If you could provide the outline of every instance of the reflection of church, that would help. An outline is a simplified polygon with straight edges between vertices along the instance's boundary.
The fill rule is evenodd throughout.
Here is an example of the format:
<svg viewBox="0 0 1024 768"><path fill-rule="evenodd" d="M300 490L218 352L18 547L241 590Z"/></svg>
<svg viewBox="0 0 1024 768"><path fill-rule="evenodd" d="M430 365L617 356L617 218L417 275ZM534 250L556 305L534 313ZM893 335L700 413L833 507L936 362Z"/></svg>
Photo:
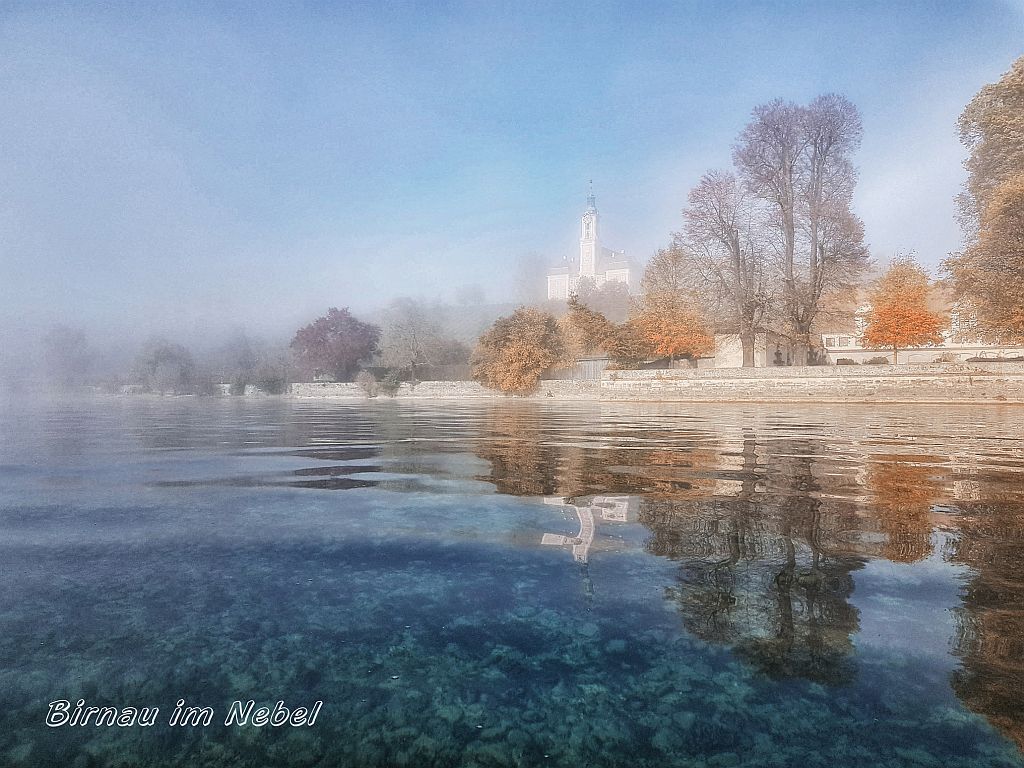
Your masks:
<svg viewBox="0 0 1024 768"><path fill-rule="evenodd" d="M607 283L619 282L629 286L636 277L630 261L624 251L614 251L602 246L599 237L599 216L596 206L596 200L592 188L587 199L587 208L581 218L579 259L565 259L560 265L549 268L547 278L547 299L564 300L578 291L582 280L589 280L596 289Z"/></svg>
<svg viewBox="0 0 1024 768"><path fill-rule="evenodd" d="M541 541L542 545L570 547L575 561L579 563L587 563L595 535L596 521L595 516L603 521L624 523L637 518L636 514L631 515L630 505L634 497L628 496L595 496L587 504L572 504L562 497L544 497L544 503L573 511L577 516L580 527L579 533L574 537L549 533L543 534Z"/></svg>

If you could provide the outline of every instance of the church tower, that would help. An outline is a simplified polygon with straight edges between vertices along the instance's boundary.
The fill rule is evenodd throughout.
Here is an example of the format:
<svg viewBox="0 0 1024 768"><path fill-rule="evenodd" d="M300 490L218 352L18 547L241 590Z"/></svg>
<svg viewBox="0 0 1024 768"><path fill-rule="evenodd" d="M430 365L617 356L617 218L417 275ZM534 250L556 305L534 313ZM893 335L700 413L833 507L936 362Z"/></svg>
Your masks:
<svg viewBox="0 0 1024 768"><path fill-rule="evenodd" d="M586 277L595 280L597 269L597 260L600 249L598 234L599 215L596 208L596 199L593 192L593 184L591 179L589 193L587 200L587 208L581 219L580 257L579 266L579 277Z"/></svg>
<svg viewBox="0 0 1024 768"><path fill-rule="evenodd" d="M597 289L611 282L623 283L628 291L636 271L625 252L610 250L602 245L599 236L599 215L591 181L585 210L580 219L579 260L563 259L560 264L551 266L547 271L547 295L549 300L565 300L579 289L580 281L586 277Z"/></svg>

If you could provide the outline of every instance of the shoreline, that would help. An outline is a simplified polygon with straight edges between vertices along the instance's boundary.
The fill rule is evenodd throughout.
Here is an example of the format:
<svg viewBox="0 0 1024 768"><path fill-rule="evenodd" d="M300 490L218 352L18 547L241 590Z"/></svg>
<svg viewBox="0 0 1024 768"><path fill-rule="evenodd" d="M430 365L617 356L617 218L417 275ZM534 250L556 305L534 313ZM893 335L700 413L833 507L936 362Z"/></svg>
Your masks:
<svg viewBox="0 0 1024 768"><path fill-rule="evenodd" d="M830 366L771 368L639 370L605 371L599 380L542 380L537 391L528 395L509 395L491 390L471 381L420 382L415 385L403 384L394 396L369 398L358 385L347 383L294 383L283 396L300 401L321 399L363 401L374 399L417 400L491 400L688 403L955 404L1001 405L1024 404L1024 364L979 363L975 364L936 364L893 366Z"/></svg>

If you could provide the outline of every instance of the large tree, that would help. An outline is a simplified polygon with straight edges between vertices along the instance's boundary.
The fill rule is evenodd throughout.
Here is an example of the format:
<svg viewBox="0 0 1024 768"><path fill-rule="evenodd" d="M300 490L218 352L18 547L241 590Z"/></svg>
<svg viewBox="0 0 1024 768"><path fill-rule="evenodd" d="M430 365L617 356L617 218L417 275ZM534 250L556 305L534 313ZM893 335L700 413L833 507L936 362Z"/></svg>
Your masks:
<svg viewBox="0 0 1024 768"><path fill-rule="evenodd" d="M473 378L488 387L511 394L528 394L536 389L543 372L564 359L564 347L558 320L552 315L539 309L520 307L512 315L500 318L480 337L471 359Z"/></svg>
<svg viewBox="0 0 1024 768"><path fill-rule="evenodd" d="M982 216L977 237L962 253L951 256L943 265L951 276L956 294L966 305L977 313L977 330L992 340L1018 343L1024 341L1024 173L998 186L992 194Z"/></svg>
<svg viewBox="0 0 1024 768"><path fill-rule="evenodd" d="M744 367L753 367L756 332L765 325L773 301L767 253L759 235L756 204L748 190L729 172L712 171L704 175L698 185L690 192L687 208L683 211L684 231L678 235L675 251L683 255L689 263L688 273L696 273L706 303L719 320L719 325L735 330L740 337Z"/></svg>
<svg viewBox="0 0 1024 768"><path fill-rule="evenodd" d="M808 349L811 345L811 332L826 295L854 283L867 263L867 250L863 243L863 225L850 208L857 175L850 157L859 145L862 131L857 107L841 96L830 94L815 98L807 107L780 100L755 108L752 122L744 129L734 149L734 161L748 189L767 204L769 232L773 232L781 281L783 313L795 341Z"/></svg>
<svg viewBox="0 0 1024 768"><path fill-rule="evenodd" d="M967 106L960 118L960 136L970 153L965 163L968 173L966 188L959 200L966 241L964 250L949 257L942 265L951 278L954 290L964 309L976 311L979 331L993 340L1015 342L1024 340L1024 186L1024 57L1020 57L997 83L984 86Z"/></svg>
<svg viewBox="0 0 1024 768"><path fill-rule="evenodd" d="M611 333L602 344L615 366L622 369L628 369L635 368L655 357L653 346L649 339L634 321L630 320L613 328Z"/></svg>
<svg viewBox="0 0 1024 768"><path fill-rule="evenodd" d="M871 295L871 308L867 315L867 323L863 336L863 343L867 347L892 349L894 355L894 363L898 362L899 348L914 347L941 343L942 316L928 309L929 279L924 270L909 257L901 257L895 261L881 278Z"/></svg>
<svg viewBox="0 0 1024 768"><path fill-rule="evenodd" d="M975 231L989 202L1003 183L1024 172L1024 56L1020 56L996 83L986 85L973 97L959 118L960 139L970 152L964 164L968 174L965 192L959 199L965 227L969 235Z"/></svg>
<svg viewBox="0 0 1024 768"><path fill-rule="evenodd" d="M298 330L290 345L299 366L307 376L319 376L328 375L339 381L349 381L362 363L368 362L376 352L380 336L380 329L376 326L358 320L346 309L330 308L325 316Z"/></svg>

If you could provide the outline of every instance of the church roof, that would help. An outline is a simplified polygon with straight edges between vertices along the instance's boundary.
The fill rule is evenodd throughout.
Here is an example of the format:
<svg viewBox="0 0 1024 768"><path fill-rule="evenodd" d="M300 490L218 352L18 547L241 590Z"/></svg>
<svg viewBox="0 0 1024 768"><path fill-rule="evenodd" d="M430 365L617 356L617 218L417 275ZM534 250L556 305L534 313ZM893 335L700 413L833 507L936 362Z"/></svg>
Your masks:
<svg viewBox="0 0 1024 768"><path fill-rule="evenodd" d="M632 264L630 258L626 255L624 251L616 251L602 247L597 265L597 271L606 271L612 269L626 269L631 268Z"/></svg>

